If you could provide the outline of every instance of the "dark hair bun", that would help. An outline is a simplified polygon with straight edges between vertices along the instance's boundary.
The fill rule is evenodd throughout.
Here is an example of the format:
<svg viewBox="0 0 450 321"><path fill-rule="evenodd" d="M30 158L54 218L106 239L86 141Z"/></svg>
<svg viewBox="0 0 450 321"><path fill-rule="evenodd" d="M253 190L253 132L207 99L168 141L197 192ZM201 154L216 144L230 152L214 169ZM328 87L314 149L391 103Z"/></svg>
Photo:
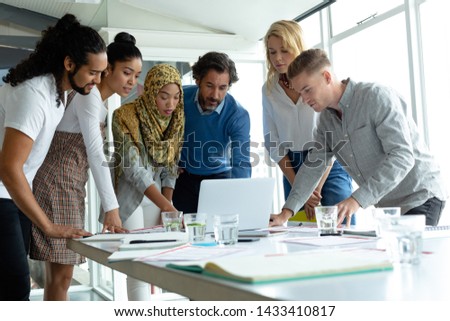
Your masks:
<svg viewBox="0 0 450 321"><path fill-rule="evenodd" d="M68 31L73 29L74 28L78 28L81 26L80 23L74 15L70 14L65 14L57 23L55 26L56 29L63 31Z"/></svg>
<svg viewBox="0 0 450 321"><path fill-rule="evenodd" d="M136 43L136 39L130 34L126 32L121 32L117 34L114 39L114 42L119 43L126 43L135 45Z"/></svg>

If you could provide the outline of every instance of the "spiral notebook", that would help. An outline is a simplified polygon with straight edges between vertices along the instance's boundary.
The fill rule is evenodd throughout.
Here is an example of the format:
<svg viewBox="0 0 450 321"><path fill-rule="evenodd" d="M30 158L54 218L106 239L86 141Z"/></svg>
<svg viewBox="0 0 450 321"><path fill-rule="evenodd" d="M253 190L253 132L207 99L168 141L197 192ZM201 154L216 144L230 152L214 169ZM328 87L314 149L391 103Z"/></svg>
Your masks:
<svg viewBox="0 0 450 321"><path fill-rule="evenodd" d="M440 226L426 226L425 230L423 233L423 238L431 238L446 237L450 237L450 225L442 225Z"/></svg>

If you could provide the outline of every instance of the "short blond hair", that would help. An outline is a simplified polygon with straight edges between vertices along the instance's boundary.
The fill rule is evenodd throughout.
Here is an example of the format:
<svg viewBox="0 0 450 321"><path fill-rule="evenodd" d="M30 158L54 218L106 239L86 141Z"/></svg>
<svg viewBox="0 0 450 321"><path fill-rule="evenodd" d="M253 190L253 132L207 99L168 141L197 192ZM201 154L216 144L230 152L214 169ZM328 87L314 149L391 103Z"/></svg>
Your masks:
<svg viewBox="0 0 450 321"><path fill-rule="evenodd" d="M332 65L325 51L321 49L310 49L305 51L304 51L298 56L294 60L288 67L287 75L289 79L293 78L304 72L311 74L315 72L319 71L323 68Z"/></svg>

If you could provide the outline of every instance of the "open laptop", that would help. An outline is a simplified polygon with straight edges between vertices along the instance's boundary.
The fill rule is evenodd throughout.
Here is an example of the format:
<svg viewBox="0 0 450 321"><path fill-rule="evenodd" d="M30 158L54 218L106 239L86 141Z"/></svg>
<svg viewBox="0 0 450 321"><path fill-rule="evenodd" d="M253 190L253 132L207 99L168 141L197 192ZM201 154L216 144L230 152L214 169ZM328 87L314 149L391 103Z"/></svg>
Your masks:
<svg viewBox="0 0 450 321"><path fill-rule="evenodd" d="M237 178L233 179L220 179L202 180L200 188L199 199L197 212L207 213L207 223L206 232L209 233L213 232L213 222L215 214L239 214L239 231L251 230L267 228L272 210L275 181L275 178Z"/></svg>

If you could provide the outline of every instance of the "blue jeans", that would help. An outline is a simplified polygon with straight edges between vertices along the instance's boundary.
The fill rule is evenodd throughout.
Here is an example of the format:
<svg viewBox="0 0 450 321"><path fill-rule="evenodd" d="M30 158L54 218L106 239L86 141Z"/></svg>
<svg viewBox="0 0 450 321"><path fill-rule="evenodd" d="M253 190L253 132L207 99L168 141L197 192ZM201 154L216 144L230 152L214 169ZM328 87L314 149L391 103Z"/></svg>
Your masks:
<svg viewBox="0 0 450 321"><path fill-rule="evenodd" d="M332 168L322 188L321 195L322 195L321 204L324 206L328 206L335 205L341 201L351 196L352 192L352 180L348 173L343 168L339 162L336 159ZM289 151L288 156L296 174L306 158L308 151L295 152ZM283 181L285 200L287 198L291 190L291 185L284 175ZM356 223L354 214L351 219L352 226Z"/></svg>
<svg viewBox="0 0 450 321"><path fill-rule="evenodd" d="M2 259L0 265L0 301L14 301L29 300L30 290L30 275L27 257L31 234L31 222L17 207L11 199L0 199L0 258Z"/></svg>

